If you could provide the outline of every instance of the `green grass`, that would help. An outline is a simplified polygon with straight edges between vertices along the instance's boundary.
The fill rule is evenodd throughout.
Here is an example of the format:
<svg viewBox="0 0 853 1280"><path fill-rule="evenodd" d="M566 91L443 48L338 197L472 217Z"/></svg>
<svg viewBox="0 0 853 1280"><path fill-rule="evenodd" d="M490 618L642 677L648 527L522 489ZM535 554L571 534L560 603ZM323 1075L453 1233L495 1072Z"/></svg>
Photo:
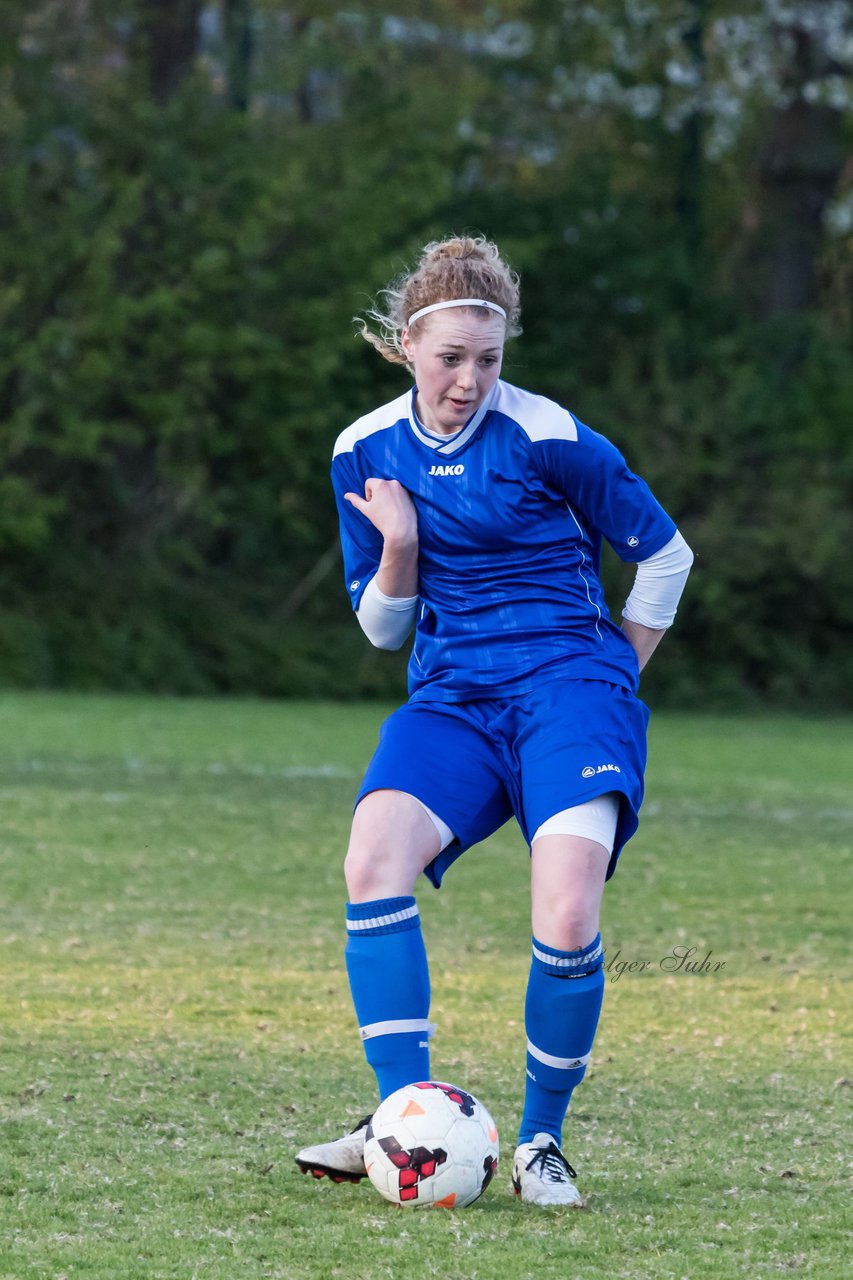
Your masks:
<svg viewBox="0 0 853 1280"><path fill-rule="evenodd" d="M420 898L432 964L435 1073L481 1093L502 1129L502 1167L485 1198L466 1212L421 1214L391 1209L367 1185L335 1187L300 1177L291 1159L295 1148L361 1118L373 1100L342 972L341 862L352 795L383 712L371 707L5 694L0 700L0 1119L0 1277L157 1280L430 1276L552 1280L846 1276L851 1243L844 1230L851 1074L849 1036L849 868L853 843L853 727L848 720L655 716L646 815L606 895L604 932L611 968L594 1063L575 1099L568 1151L590 1205L585 1212L541 1212L519 1205L507 1187L523 1076L522 1006L529 951L526 850L512 826L466 856L438 895L425 885ZM725 967L701 974L667 973L659 961L680 945Z"/></svg>

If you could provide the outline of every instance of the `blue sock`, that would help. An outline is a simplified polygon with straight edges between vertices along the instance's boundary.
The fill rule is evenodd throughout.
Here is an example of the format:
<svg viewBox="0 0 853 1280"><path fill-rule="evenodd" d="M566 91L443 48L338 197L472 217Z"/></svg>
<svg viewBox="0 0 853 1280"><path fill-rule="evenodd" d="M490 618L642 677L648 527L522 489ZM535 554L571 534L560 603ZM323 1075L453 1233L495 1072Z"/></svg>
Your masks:
<svg viewBox="0 0 853 1280"><path fill-rule="evenodd" d="M561 951L533 940L533 955L525 1005L525 1023L528 1039L525 1101L518 1142L528 1142L539 1132L549 1133L561 1145L563 1123L573 1091L584 1075L598 1023L604 989L603 952L600 934L586 947L573 951Z"/></svg>
<svg viewBox="0 0 853 1280"><path fill-rule="evenodd" d="M426 955L415 897L405 896L346 905L347 929L346 962L350 987L368 1063L375 1071L381 1100L405 1084L429 1080L429 1038L433 1029L428 1022L430 987Z"/></svg>

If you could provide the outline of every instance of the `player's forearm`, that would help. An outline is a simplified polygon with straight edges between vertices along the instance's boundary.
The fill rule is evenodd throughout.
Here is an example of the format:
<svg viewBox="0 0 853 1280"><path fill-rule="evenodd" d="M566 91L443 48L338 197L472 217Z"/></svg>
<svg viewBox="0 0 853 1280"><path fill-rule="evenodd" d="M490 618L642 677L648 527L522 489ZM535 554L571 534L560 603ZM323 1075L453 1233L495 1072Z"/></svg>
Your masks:
<svg viewBox="0 0 853 1280"><path fill-rule="evenodd" d="M665 634L666 630L653 629L627 619L623 618L622 629L637 654L641 672L646 665Z"/></svg>
<svg viewBox="0 0 853 1280"><path fill-rule="evenodd" d="M418 537L407 536L400 538L385 537L382 555L375 579L379 590L386 596L396 598L412 597L418 595Z"/></svg>
<svg viewBox="0 0 853 1280"><path fill-rule="evenodd" d="M415 620L418 598L418 543L409 536L401 540L386 537L383 552L377 572L366 588L356 615L363 630L373 645L379 648L393 650L399 649L405 641Z"/></svg>

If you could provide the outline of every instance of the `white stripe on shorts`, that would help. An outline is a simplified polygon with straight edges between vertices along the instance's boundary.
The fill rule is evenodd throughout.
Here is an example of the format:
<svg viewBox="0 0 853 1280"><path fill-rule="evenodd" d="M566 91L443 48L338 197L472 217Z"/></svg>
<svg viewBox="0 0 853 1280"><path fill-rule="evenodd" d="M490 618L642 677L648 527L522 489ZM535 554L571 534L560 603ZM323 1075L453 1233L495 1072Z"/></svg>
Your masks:
<svg viewBox="0 0 853 1280"><path fill-rule="evenodd" d="M587 1064L591 1056L591 1052L579 1058L563 1058L548 1054L537 1048L528 1038L527 1045L528 1052L536 1059L546 1065L560 1069L576 1069Z"/></svg>
<svg viewBox="0 0 853 1280"><path fill-rule="evenodd" d="M385 1035L418 1032L424 1033L429 1037L435 1033L436 1026L427 1020L414 1019L406 1020L391 1020L379 1022L360 1027L360 1032L362 1040Z"/></svg>
<svg viewBox="0 0 853 1280"><path fill-rule="evenodd" d="M411 919L419 914L417 904L382 916L365 919L346 919L347 932L354 932L381 927Z"/></svg>

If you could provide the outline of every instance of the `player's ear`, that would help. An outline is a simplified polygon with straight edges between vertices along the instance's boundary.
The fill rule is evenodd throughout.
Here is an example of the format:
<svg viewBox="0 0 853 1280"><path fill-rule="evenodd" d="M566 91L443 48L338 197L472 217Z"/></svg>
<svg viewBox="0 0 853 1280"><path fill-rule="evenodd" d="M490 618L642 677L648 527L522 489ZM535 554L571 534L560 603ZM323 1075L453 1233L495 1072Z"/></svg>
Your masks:
<svg viewBox="0 0 853 1280"><path fill-rule="evenodd" d="M404 326L400 335L400 340L403 351L408 361L412 363L414 352L414 346L408 326Z"/></svg>

